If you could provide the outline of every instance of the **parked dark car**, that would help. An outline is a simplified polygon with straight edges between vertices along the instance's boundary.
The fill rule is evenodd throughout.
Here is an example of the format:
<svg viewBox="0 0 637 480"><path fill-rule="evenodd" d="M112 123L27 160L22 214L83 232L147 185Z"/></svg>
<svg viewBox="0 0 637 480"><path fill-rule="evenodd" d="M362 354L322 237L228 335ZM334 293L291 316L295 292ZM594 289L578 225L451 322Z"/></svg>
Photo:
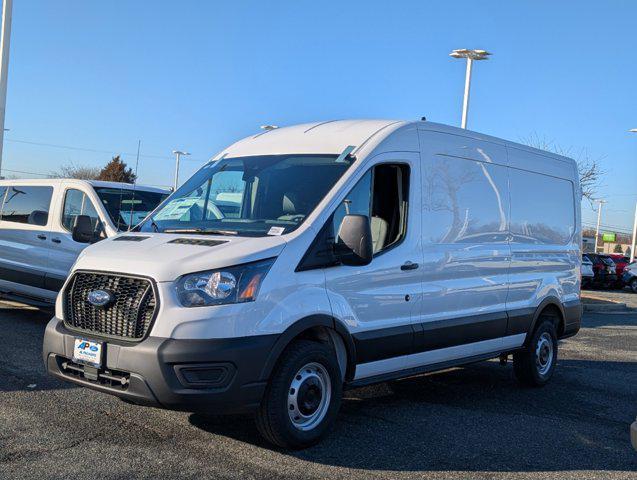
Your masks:
<svg viewBox="0 0 637 480"><path fill-rule="evenodd" d="M594 278L592 284L594 287L609 288L615 286L618 280L616 269L616 265L612 258L606 255L591 253L584 254L589 258L593 265Z"/></svg>
<svg viewBox="0 0 637 480"><path fill-rule="evenodd" d="M633 293L637 293L637 262L633 262L625 267L623 271L622 280L623 284L629 287Z"/></svg>

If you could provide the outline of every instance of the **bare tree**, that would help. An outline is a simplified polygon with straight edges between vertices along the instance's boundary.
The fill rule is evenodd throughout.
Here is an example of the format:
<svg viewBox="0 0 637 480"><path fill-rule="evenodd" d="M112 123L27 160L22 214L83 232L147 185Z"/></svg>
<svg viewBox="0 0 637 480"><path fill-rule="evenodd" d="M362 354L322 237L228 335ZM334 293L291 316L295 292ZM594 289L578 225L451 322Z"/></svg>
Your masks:
<svg viewBox="0 0 637 480"><path fill-rule="evenodd" d="M50 177L55 178L67 178L85 180L95 180L100 174L101 169L99 167L81 166L71 163L59 167L61 168L58 171L51 173Z"/></svg>
<svg viewBox="0 0 637 480"><path fill-rule="evenodd" d="M600 162L605 157L592 158L586 148L576 149L572 147L565 148L546 138L534 133L528 137L522 138L520 142L529 146L573 158L577 163L583 197L587 199L592 204L596 199L597 190L601 187L601 179L605 173L600 166Z"/></svg>

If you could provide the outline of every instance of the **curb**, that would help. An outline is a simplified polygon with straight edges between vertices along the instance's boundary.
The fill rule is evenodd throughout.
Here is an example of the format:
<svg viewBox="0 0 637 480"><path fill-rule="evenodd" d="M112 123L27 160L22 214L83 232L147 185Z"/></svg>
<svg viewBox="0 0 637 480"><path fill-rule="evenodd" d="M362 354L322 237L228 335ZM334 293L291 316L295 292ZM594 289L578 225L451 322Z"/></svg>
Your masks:
<svg viewBox="0 0 637 480"><path fill-rule="evenodd" d="M618 311L630 311L625 303L600 304L591 303L589 304L584 303L583 306L584 312L589 312L598 313Z"/></svg>

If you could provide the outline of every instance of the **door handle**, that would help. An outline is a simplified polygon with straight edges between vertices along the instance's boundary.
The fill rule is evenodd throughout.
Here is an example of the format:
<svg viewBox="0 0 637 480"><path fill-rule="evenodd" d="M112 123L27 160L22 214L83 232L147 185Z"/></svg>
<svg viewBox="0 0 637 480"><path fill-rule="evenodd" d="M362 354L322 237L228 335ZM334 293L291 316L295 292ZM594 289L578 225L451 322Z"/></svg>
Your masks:
<svg viewBox="0 0 637 480"><path fill-rule="evenodd" d="M46 240L46 235L42 234L38 234L37 237L38 239L42 240Z"/></svg>
<svg viewBox="0 0 637 480"><path fill-rule="evenodd" d="M408 261L402 265L401 265L400 269L404 271L413 270L417 269L420 266L418 265L420 264L409 261Z"/></svg>
<svg viewBox="0 0 637 480"><path fill-rule="evenodd" d="M60 244L61 242L62 241L58 238L54 238L51 240L53 243Z"/></svg>

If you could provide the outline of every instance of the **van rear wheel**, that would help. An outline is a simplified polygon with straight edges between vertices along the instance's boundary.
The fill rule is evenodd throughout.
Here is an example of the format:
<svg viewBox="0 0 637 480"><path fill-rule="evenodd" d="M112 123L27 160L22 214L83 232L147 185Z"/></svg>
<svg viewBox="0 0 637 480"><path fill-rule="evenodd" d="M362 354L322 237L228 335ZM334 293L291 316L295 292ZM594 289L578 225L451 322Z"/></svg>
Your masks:
<svg viewBox="0 0 637 480"><path fill-rule="evenodd" d="M514 372L517 378L521 383L529 386L538 387L544 386L551 378L554 372L557 359L558 350L557 337L553 320L549 315L543 319L539 319L540 323L532 335L527 346L522 350L513 354L513 362Z"/></svg>
<svg viewBox="0 0 637 480"><path fill-rule="evenodd" d="M281 357L271 378L256 416L257 427L266 440L282 448L296 449L308 447L316 443L328 432L338 413L342 392L342 383L340 370L334 350L330 345L307 340L299 340L288 347Z"/></svg>

